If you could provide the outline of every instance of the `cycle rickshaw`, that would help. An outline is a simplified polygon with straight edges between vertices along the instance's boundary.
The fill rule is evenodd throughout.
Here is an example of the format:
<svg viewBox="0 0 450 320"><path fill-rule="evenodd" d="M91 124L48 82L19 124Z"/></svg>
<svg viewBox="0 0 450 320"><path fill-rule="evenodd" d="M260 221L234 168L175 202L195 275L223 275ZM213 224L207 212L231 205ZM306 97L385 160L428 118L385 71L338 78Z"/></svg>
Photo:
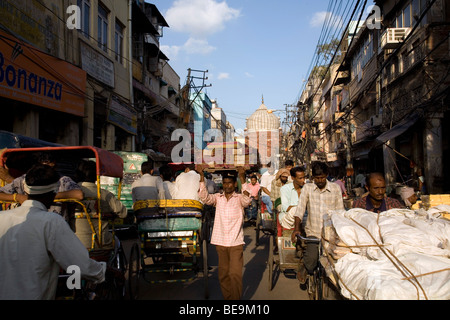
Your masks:
<svg viewBox="0 0 450 320"><path fill-rule="evenodd" d="M212 223L210 215L206 212L202 202L187 199L171 200L161 200L141 200L134 203L133 209L136 216L141 244L141 266L143 279L150 283L164 283L187 282L195 279L201 271L204 281L204 298L209 299L208 276L208 245ZM178 167L174 164L170 164L172 168Z"/></svg>
<svg viewBox="0 0 450 320"><path fill-rule="evenodd" d="M300 260L297 254L298 249L294 243L292 243L291 236L293 229L284 229L280 224L278 219L279 213L279 205L281 204L281 200L279 197L275 202L273 210L273 216L265 215L261 215L261 222L260 224L264 233L270 235L269 244L269 255L268 259L269 277L268 288L270 292L273 288L276 276L278 276L279 272L283 272L286 275L290 273L296 275Z"/></svg>
<svg viewBox="0 0 450 320"><path fill-rule="evenodd" d="M138 290L139 258L139 247L136 242L132 247L128 264L121 241L131 238L138 239L136 228L132 224L127 224L122 220L104 216L101 211L100 198L101 187L100 178L102 176L119 178L119 199L123 173L123 161L120 156L102 149L90 146L70 146L68 147L51 147L7 149L2 153L0 161L2 166L7 162L9 171L15 178L27 172L34 163L33 158L38 154L43 152L52 154L57 160L56 168L61 175L68 176L75 180L76 169L82 160L92 160L96 162L97 186L97 197L80 200L72 199L58 199L54 201L60 204L70 217L75 217L75 210L79 213L77 219L86 219L92 232L91 247L89 251L91 258L100 261L105 261L110 269L115 271L113 277L109 277L105 282L94 287L88 283L84 283L82 290L67 291L65 287L65 278L70 276L61 271L60 282L64 284L60 287L64 293L57 298L70 299L123 299L127 293L130 298L136 298ZM103 244L102 225L106 219L110 219L111 230L113 237L113 246L106 248ZM95 216L91 216L88 209L89 203L95 207L97 212ZM96 220L97 228L93 225Z"/></svg>
<svg viewBox="0 0 450 320"><path fill-rule="evenodd" d="M278 198L274 206L272 215L267 211L267 207L265 203L261 199L261 190L259 196L259 201L258 210L255 229L256 233L256 246L260 245L259 244L260 236L261 232L263 235L270 236L274 235L276 231L276 221L275 208L282 202Z"/></svg>

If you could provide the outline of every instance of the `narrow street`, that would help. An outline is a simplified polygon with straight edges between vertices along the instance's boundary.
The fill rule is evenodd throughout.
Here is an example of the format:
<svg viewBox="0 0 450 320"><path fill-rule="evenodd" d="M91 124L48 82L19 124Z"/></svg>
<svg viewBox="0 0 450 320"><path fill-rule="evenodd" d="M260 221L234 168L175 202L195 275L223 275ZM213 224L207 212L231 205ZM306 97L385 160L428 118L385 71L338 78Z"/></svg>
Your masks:
<svg viewBox="0 0 450 320"><path fill-rule="evenodd" d="M278 272L274 276L274 284L273 288L270 292L268 288L269 269L267 263L269 252L269 237L261 235L259 247L255 246L256 231L254 225L244 227L244 238L245 242L244 253L243 294L242 301L257 300L309 300L306 291L300 289L298 280L295 278L295 274L286 274ZM146 281L142 275L140 276L139 300L204 300L204 286L205 282L202 273L199 273L197 277L188 282L162 283L157 284ZM218 269L218 261L216 251L214 245L209 245L208 252L208 260L210 267L208 280L209 296L209 300L223 300L217 275ZM129 243L125 243L125 249L127 253ZM156 276L152 273L152 277Z"/></svg>

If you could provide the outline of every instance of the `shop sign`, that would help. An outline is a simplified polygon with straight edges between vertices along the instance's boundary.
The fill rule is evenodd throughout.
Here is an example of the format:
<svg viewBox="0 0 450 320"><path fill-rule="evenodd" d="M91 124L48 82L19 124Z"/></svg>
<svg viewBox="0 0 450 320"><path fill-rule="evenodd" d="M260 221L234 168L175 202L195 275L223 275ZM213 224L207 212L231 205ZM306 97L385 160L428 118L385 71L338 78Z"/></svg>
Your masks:
<svg viewBox="0 0 450 320"><path fill-rule="evenodd" d="M327 155L326 154L327 162L331 162L336 161L338 160L337 153L329 153Z"/></svg>
<svg viewBox="0 0 450 320"><path fill-rule="evenodd" d="M117 97L113 94L110 103L108 115L108 121L116 125L131 134L136 135L137 133L137 115L136 111L132 109L132 107L123 102Z"/></svg>
<svg viewBox="0 0 450 320"><path fill-rule="evenodd" d="M4 32L0 31L0 96L11 99L79 116L84 116L84 110L86 78L86 72L71 64L42 52L35 48Z"/></svg>
<svg viewBox="0 0 450 320"><path fill-rule="evenodd" d="M97 80L113 88L114 88L115 84L114 79L114 63L108 59L102 54L80 40L81 64L81 68L87 72L91 76Z"/></svg>

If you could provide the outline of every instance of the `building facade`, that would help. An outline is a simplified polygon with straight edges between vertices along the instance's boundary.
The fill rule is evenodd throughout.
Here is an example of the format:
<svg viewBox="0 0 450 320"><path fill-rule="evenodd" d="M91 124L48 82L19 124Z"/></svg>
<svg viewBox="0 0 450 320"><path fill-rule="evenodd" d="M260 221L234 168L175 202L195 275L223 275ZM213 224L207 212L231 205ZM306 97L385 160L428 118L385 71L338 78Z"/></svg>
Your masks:
<svg viewBox="0 0 450 320"><path fill-rule="evenodd" d="M0 79L0 98L5 106L4 113L10 121L2 122L0 129L65 145L91 145L110 150L133 151L152 149L156 150L170 139L170 135L179 122L180 78L168 63L168 59L159 48L159 40L167 23L154 5L141 1L101 0L77 0L9 1L5 0L0 7L1 28L0 33L1 40L0 47L3 75Z"/></svg>
<svg viewBox="0 0 450 320"><path fill-rule="evenodd" d="M450 5L445 1L433 1L411 0L401 1L387 0L374 2L380 9L379 26L375 27L368 21L356 25L356 21L343 37L347 40L342 42L340 59L330 62L330 74L315 86L310 76L310 83L315 89L311 95L305 89L298 107L308 110L321 110L314 113L309 112L298 130L304 130L313 141L314 151L320 150L319 155L332 166L341 166L349 175L361 172L377 171L384 172L389 186L393 186L397 183L417 186L417 176L423 173L428 194L450 192L450 173L444 164L450 160L449 147L450 132L443 124L449 119L450 93L449 83L450 51ZM308 153L312 150L309 144Z"/></svg>

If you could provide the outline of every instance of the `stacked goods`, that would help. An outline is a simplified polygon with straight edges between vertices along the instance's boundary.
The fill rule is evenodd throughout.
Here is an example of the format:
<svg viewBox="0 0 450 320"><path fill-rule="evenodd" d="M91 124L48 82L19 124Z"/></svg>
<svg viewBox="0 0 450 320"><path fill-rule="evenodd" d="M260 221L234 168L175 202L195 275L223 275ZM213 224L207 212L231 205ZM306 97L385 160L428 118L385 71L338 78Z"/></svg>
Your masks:
<svg viewBox="0 0 450 320"><path fill-rule="evenodd" d="M377 214L361 209L352 209L348 211L331 211L324 217L323 240L324 251L332 265L334 274L338 281L342 296L351 299L450 299L450 222L440 216L449 208L431 208L428 212L422 209L417 211L401 209L394 209Z"/></svg>

